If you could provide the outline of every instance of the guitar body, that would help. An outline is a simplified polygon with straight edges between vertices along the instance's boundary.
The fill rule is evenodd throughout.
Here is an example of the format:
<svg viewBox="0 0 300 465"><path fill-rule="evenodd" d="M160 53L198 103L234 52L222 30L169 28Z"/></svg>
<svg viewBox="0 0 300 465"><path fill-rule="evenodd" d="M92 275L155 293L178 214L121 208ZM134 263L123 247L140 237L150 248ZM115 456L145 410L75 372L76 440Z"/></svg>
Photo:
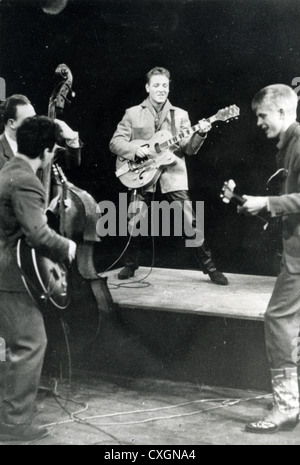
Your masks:
<svg viewBox="0 0 300 465"><path fill-rule="evenodd" d="M167 149L162 151L159 149L159 145L172 138L172 134L168 131L162 130L156 133L150 140L135 140L129 143L135 146L144 147L148 148L150 153L148 159L142 160L132 161L119 156L116 163L116 172L117 176L124 185L132 189L146 188L156 183L164 169L177 163L176 157L171 150Z"/></svg>
<svg viewBox="0 0 300 465"><path fill-rule="evenodd" d="M17 257L18 265L22 272L22 280L27 290L33 299L38 305L47 303L48 302L58 309L63 310L67 308L69 304L69 297L67 279L67 272L64 266L38 254L34 249L27 245L26 241L24 239L20 239L17 246Z"/></svg>
<svg viewBox="0 0 300 465"><path fill-rule="evenodd" d="M129 142L136 148L137 146L148 148L150 153L148 159L144 160L136 160L132 161L120 156L117 157L116 168L116 175L122 183L129 188L134 189L146 188L156 183L164 169L177 163L176 155L172 151L179 142L198 131L203 132L207 132L210 128L212 123L218 121L227 121L230 119L239 117L240 110L236 105L232 105L221 110L215 115L205 120L200 121L196 126L184 129L175 136L168 131L164 130L159 131L149 140L136 140Z"/></svg>

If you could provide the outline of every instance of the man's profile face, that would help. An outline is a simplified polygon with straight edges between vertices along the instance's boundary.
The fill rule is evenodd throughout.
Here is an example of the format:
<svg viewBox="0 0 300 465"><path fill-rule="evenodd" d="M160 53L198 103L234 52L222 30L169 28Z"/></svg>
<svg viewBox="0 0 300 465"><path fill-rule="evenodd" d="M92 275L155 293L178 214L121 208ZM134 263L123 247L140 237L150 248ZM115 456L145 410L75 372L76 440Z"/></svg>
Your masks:
<svg viewBox="0 0 300 465"><path fill-rule="evenodd" d="M54 159L56 151L59 147L55 142L53 149L52 147L51 151L50 149L45 149L43 155L42 160L41 167L44 168L51 163Z"/></svg>
<svg viewBox="0 0 300 465"><path fill-rule="evenodd" d="M282 111L274 106L262 102L258 107L256 111L257 120L257 124L265 133L268 139L271 139L279 137L283 129L283 124L284 120Z"/></svg>
<svg viewBox="0 0 300 465"><path fill-rule="evenodd" d="M170 82L167 76L163 75L155 75L153 76L152 76L148 84L146 84L146 90L149 95L151 103L160 104L164 104L166 101L168 97L170 89Z"/></svg>
<svg viewBox="0 0 300 465"><path fill-rule="evenodd" d="M36 115L36 113L32 105L31 104L27 104L25 105L18 105L17 108L16 115L15 119L11 120L10 119L11 125L11 127L16 130L19 128L26 118L32 117Z"/></svg>

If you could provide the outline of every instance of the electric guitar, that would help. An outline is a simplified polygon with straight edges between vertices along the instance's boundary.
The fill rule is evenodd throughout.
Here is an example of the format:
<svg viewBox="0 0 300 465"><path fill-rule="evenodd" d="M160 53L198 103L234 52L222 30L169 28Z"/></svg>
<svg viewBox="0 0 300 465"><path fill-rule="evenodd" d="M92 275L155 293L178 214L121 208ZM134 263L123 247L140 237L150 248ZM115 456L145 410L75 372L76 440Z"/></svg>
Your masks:
<svg viewBox="0 0 300 465"><path fill-rule="evenodd" d="M136 189L149 187L157 182L164 169L177 163L177 158L173 151L177 143L199 131L206 132L208 123L211 124L217 121L227 121L233 118L237 118L240 114L240 109L235 105L232 106L219 110L217 114L205 120L200 121L197 125L182 131L173 137L169 131L163 130L159 131L149 140L136 140L129 142L135 146L144 147L149 149L150 154L146 160L136 160L132 161L119 156L117 157L116 168L116 176L125 186L131 189Z"/></svg>
<svg viewBox="0 0 300 465"><path fill-rule="evenodd" d="M221 198L223 199L223 202L229 204L230 202L238 206L243 206L246 202L248 200L239 195L234 192L234 191L236 187L236 183L232 180L228 180L230 181L225 182L223 187L222 190ZM267 230L269 223L267 219L260 215L254 215L258 218L264 223L263 230Z"/></svg>

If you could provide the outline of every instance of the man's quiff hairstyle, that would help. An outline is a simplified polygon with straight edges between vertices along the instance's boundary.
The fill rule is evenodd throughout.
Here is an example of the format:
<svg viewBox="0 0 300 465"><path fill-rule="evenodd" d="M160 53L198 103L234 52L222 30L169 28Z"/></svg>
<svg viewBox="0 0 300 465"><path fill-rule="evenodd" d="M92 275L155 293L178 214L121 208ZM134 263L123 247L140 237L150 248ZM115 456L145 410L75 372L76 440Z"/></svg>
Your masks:
<svg viewBox="0 0 300 465"><path fill-rule="evenodd" d="M156 75L165 75L170 81L171 79L171 75L169 71L166 68L162 67L155 67L148 72L146 76L146 83L149 84L152 77Z"/></svg>
<svg viewBox="0 0 300 465"><path fill-rule="evenodd" d="M252 108L255 112L261 104L269 105L278 109L283 109L288 112L297 112L298 98L294 90L290 87L286 85L282 84L274 84L266 87L260 90L254 97L252 104Z"/></svg>
<svg viewBox="0 0 300 465"><path fill-rule="evenodd" d="M58 145L61 140L61 128L55 121L45 116L33 116L25 119L21 125L17 130L16 139L17 137L18 152L26 156L31 159L35 159L41 156L46 148L52 152L56 142Z"/></svg>

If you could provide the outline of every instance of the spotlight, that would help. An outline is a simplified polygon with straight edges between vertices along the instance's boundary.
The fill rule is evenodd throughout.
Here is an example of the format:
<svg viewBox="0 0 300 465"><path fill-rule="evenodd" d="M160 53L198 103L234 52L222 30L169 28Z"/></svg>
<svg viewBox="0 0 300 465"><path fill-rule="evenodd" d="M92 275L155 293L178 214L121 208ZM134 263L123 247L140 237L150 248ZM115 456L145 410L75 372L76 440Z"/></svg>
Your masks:
<svg viewBox="0 0 300 465"><path fill-rule="evenodd" d="M41 0L41 7L44 12L51 15L56 15L62 12L66 6L68 2L68 0Z"/></svg>

